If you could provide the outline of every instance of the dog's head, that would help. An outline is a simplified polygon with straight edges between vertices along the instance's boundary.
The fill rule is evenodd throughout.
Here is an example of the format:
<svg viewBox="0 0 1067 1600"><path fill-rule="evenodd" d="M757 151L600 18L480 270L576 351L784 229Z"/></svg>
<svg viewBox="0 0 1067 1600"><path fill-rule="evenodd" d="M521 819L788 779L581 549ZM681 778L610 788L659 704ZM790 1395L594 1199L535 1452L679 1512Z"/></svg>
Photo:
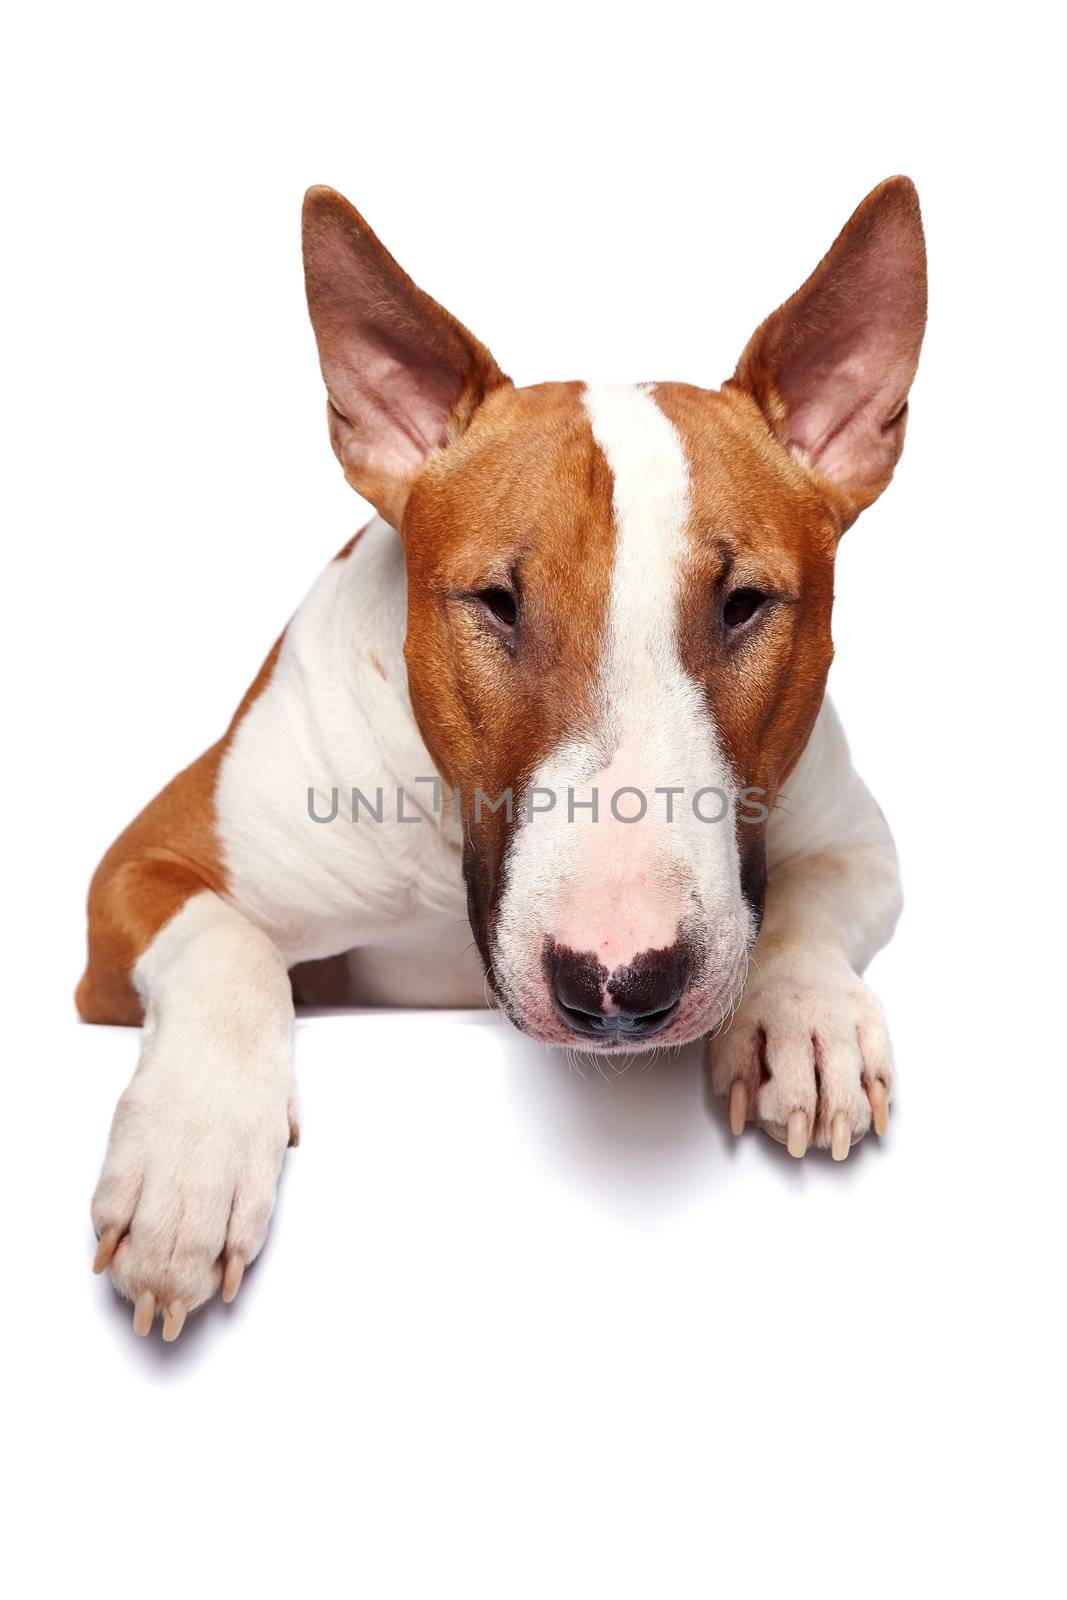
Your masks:
<svg viewBox="0 0 1067 1600"><path fill-rule="evenodd" d="M405 546L410 604L406 656L413 712L440 773L461 796L470 920L494 988L514 1022L540 1039L601 1049L681 1042L715 1027L737 997L763 908L765 818L813 728L830 666L833 565L838 536L887 484L899 455L925 318L925 259L917 196L908 179L890 179L868 196L805 285L757 330L721 392L668 383L615 388L566 382L516 389L472 335L410 281L343 197L325 188L308 192L303 237L309 303L329 395L330 436L348 480L399 531Z"/></svg>

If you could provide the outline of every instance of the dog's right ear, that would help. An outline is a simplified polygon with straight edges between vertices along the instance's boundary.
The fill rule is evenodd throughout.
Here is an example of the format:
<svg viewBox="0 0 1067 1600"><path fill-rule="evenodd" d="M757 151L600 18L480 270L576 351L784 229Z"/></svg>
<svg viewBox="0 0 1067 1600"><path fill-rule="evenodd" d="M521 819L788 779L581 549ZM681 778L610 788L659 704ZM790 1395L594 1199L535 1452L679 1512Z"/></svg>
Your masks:
<svg viewBox="0 0 1067 1600"><path fill-rule="evenodd" d="M303 251L308 304L328 393L330 438L350 484L399 530L410 488L428 453L451 442L463 432L478 405L493 390L509 382L487 350L454 318L413 283L378 240L356 210L338 193L323 186L308 190L303 206Z"/></svg>

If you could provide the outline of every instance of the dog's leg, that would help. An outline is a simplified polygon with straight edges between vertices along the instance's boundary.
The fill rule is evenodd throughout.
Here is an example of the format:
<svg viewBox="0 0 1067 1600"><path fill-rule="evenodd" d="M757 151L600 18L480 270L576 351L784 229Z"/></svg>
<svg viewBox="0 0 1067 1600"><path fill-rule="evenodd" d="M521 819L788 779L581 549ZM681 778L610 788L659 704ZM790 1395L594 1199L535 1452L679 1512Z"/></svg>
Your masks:
<svg viewBox="0 0 1067 1600"><path fill-rule="evenodd" d="M133 966L132 980L145 1008L142 1054L136 1072L116 1109L103 1171L91 1207L99 1240L95 1270L109 1267L114 1286L134 1304L134 1329L148 1332L158 1309L163 1315L163 1338L175 1339L187 1315L222 1286L224 1299L233 1299L245 1267L264 1245L285 1147L294 1139L291 990L284 962L269 939L216 894L201 888L164 923Z"/></svg>
<svg viewBox="0 0 1067 1600"><path fill-rule="evenodd" d="M830 1148L838 1160L872 1127L884 1133L892 1087L890 1043L880 1003L859 975L891 934L901 906L896 856L889 830L874 800L853 769L839 721L827 701L805 751L768 825L768 881L764 919L743 998L728 1028L709 1039L708 1054L714 1090L729 1100L731 1125L737 1134L754 1119L798 1157L812 1144Z"/></svg>

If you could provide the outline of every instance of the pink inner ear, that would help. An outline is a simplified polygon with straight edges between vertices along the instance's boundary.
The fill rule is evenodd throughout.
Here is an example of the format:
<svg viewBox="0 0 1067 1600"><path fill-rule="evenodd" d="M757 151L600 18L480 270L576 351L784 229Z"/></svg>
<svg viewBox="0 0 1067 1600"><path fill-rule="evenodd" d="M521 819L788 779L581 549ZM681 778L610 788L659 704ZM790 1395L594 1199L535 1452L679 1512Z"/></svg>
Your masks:
<svg viewBox="0 0 1067 1600"><path fill-rule="evenodd" d="M335 225L319 235L316 259L316 292L314 308L324 371L334 407L359 435L357 448L375 473L400 478L410 476L429 450L446 442L448 418L461 393L469 357L447 327L437 325L431 311L440 311L377 249L353 230Z"/></svg>
<svg viewBox="0 0 1067 1600"><path fill-rule="evenodd" d="M902 443L907 395L916 368L925 320L925 258L917 198L908 179L890 179L865 200L805 285L756 332L738 367L735 381L752 392L785 443L803 453L816 471L845 490L857 508L876 496L890 475Z"/></svg>
<svg viewBox="0 0 1067 1600"><path fill-rule="evenodd" d="M332 400L344 419L359 431L359 448L376 474L402 479L412 476L428 452L448 442L448 418L462 391L462 378L453 371L427 360L427 352L405 350L402 340L390 336L387 328L362 329L360 336L349 328L335 347L334 381L330 384Z"/></svg>
<svg viewBox="0 0 1067 1600"><path fill-rule="evenodd" d="M408 487L428 452L446 443L490 390L507 381L489 354L468 331L410 280L346 200L331 190L310 190L304 204L304 252L308 302L330 400L330 437L350 481L394 521L402 514Z"/></svg>
<svg viewBox="0 0 1067 1600"><path fill-rule="evenodd" d="M866 240L827 283L796 330L794 342L778 373L778 389L786 408L788 441L804 450L818 471L842 483L877 477L891 466L898 449L893 425L905 402L916 364L914 260L892 231Z"/></svg>

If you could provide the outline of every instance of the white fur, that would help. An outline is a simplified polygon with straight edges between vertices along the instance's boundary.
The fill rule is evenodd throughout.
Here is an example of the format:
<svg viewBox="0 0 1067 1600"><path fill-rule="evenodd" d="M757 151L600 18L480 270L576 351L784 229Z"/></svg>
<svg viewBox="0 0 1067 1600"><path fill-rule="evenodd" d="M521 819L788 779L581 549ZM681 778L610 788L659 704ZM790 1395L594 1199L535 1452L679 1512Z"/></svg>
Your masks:
<svg viewBox="0 0 1067 1600"><path fill-rule="evenodd" d="M881 1005L859 975L893 930L901 905L895 849L882 814L852 766L841 724L827 699L805 751L785 788L768 826L768 886L764 919L744 996L728 1030L708 1043L713 1088L725 1097L737 1078L747 1083L751 1111L776 1138L783 1139L791 1111L806 1111L816 1145L830 1145L834 1115L846 1115L853 1140L864 1136L872 1115L865 1085L879 1080L892 1091L891 1049Z"/></svg>
<svg viewBox="0 0 1067 1600"><path fill-rule="evenodd" d="M387 1003L472 1004L485 995L466 916L458 830L448 806L415 825L314 824L307 816L307 787L314 784L324 807L329 790L404 786L407 809L429 808L430 790L410 781L434 771L410 711L403 658L406 596L402 550L393 530L376 521L346 559L331 564L293 619L272 678L243 721L222 766L216 804L231 903L207 892L197 895L158 933L134 969L146 1012L141 1061L116 1111L93 1211L95 1226L128 1229L111 1265L114 1283L131 1300L142 1288L193 1309L218 1288L224 1251L252 1260L264 1242L292 1114L292 1002L287 967L300 960L351 950L357 997ZM770 884L752 979L730 1030L709 1044L714 1086L724 1094L738 1075L749 1082L754 1110L777 1137L795 1106L809 1110L816 1142L827 1143L833 1113L844 1109L856 1138L870 1121L864 1080L890 1081L889 1045L877 1001L856 974L890 931L900 905L893 848L882 815L851 767L841 729L828 703L768 830ZM679 664L671 617L685 501L684 456L649 393L640 390L592 397L591 412L616 474L617 551L597 739L561 749L537 778L546 784L726 782L714 730ZM732 828L687 823L672 834L664 826L645 835L702 885L714 912L704 933L723 972L745 943L747 912L740 904ZM559 854L584 831L576 824L562 840L554 827L520 829L513 865L526 897L509 905L511 981L520 983L524 914L539 933ZM623 879L611 934L632 944L649 935L649 915ZM613 846L625 860L638 860L640 828L617 827ZM673 920L677 907L652 898L652 913ZM762 1036L769 1076L762 1085L758 1047Z"/></svg>
<svg viewBox="0 0 1067 1600"><path fill-rule="evenodd" d="M589 386L583 395L594 436L613 474L613 510L616 538L605 642L599 675L595 722L587 737L556 750L535 774L530 787L558 794L556 807L520 826L512 841L495 954L498 982L543 1029L549 1025L539 952L546 933L574 950L594 952L608 971L648 949L673 945L685 924L708 954L707 972L680 1026L692 1036L721 1020L740 981L753 923L742 893L732 814L719 824L697 820L692 797L706 786L731 794L735 788L705 696L685 671L679 654L678 625L681 574L688 547L689 469L681 439L647 386ZM649 801L642 821L626 824L612 819L609 798L624 786L638 789ZM564 798L572 788L582 801L596 788L599 807L596 823L584 808L569 817ZM685 792L674 799L674 821L667 822L667 798L654 792L672 786Z"/></svg>
<svg viewBox="0 0 1067 1600"><path fill-rule="evenodd" d="M95 1227L128 1229L110 1266L115 1285L129 1300L149 1288L163 1306L180 1299L189 1311L208 1299L218 1286L224 1250L251 1262L264 1244L293 1113L292 998L284 964L271 941L213 893L193 896L156 936L134 968L134 980L147 1006L139 1065L115 1112L104 1167L91 1207Z"/></svg>
<svg viewBox="0 0 1067 1600"><path fill-rule="evenodd" d="M435 816L433 787L413 781L436 772L410 711L403 648L406 629L406 576L401 541L388 525L376 518L346 557L330 563L293 618L268 684L241 723L222 763L216 793L216 813L231 901L271 937L288 965L360 948L368 980L367 1000L437 1004L448 993L452 1004L482 1003L485 981L472 941L461 874L461 832L445 795ZM383 792L385 821L349 820L353 785L374 801L379 786ZM308 815L307 788L315 788L317 814L328 816L335 787L340 801L337 820L316 824ZM396 821L397 786L404 790L404 813L423 817L417 824ZM408 960L404 946L418 945L419 955Z"/></svg>

